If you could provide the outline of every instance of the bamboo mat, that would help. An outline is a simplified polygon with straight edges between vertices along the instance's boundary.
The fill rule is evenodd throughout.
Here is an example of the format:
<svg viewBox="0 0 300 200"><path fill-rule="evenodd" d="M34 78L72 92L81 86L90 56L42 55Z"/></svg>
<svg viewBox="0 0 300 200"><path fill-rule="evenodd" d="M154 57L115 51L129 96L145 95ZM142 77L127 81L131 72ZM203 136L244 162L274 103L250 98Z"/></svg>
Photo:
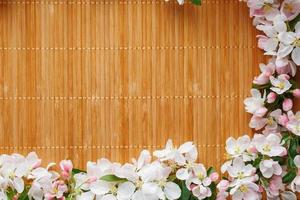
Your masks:
<svg viewBox="0 0 300 200"><path fill-rule="evenodd" d="M246 133L251 134L248 124L250 116L245 113L243 101L249 93L253 77L258 73L258 63L264 61L263 53L257 49L256 32L252 25L246 5L236 0L205 0L200 8L189 3L180 8L174 0L166 3L162 0L153 1L139 0L95 0L87 1L38 0L34 1L20 0L0 1L0 153L20 152L24 154L35 150L46 162L69 158L79 167L85 167L86 160L95 160L100 157L106 157L116 161L125 162L138 155L142 148L151 150L162 148L169 137L177 144L192 140L197 144L199 151L199 159L207 165L219 166L223 159L224 145L227 137L240 135Z"/></svg>

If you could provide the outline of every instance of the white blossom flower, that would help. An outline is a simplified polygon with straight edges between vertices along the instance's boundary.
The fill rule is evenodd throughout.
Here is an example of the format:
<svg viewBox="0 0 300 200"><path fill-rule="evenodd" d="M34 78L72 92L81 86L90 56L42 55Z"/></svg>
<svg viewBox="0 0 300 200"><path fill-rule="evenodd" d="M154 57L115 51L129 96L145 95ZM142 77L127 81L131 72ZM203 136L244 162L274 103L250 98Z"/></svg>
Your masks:
<svg viewBox="0 0 300 200"><path fill-rule="evenodd" d="M270 78L271 83L273 87L269 88L273 91L278 94L282 94L289 90L292 86L292 85L287 78L287 75L283 74L281 75L280 75L276 78L272 76Z"/></svg>
<svg viewBox="0 0 300 200"><path fill-rule="evenodd" d="M251 91L252 97L249 97L244 100L245 107L247 112L253 114L253 115L261 117L265 115L267 111L267 110L264 106L266 99L266 93L265 91L263 95L261 95L260 91L256 89L252 89Z"/></svg>
<svg viewBox="0 0 300 200"><path fill-rule="evenodd" d="M175 161L175 163L181 166L187 163L188 162L195 162L198 156L197 149L193 143L191 142L187 142L181 145L178 149L173 146L172 140L168 140L168 141L165 148L166 149L154 151L153 155L160 159L161 161L165 161L170 160Z"/></svg>
<svg viewBox="0 0 300 200"><path fill-rule="evenodd" d="M261 198L258 185L246 179L243 179L235 182L231 185L232 189L230 191L231 196L232 194L232 199L235 200L256 200L261 199Z"/></svg>
<svg viewBox="0 0 300 200"><path fill-rule="evenodd" d="M267 136L260 134L255 134L253 139L253 143L256 148L261 154L266 155L270 157L279 156L286 153L286 149L281 145L281 138L278 136L274 134L270 134Z"/></svg>
<svg viewBox="0 0 300 200"><path fill-rule="evenodd" d="M278 56L279 59L287 56L290 54L291 54L292 60L298 65L300 65L300 23L298 22L295 27L295 32L283 32L279 33L278 37L281 43L280 43L277 56Z"/></svg>
<svg viewBox="0 0 300 200"><path fill-rule="evenodd" d="M265 178L270 178L274 175L278 175L278 176L282 174L282 169L278 162L271 160L273 159L267 159L269 160L264 160L260 162L259 168L262 174Z"/></svg>
<svg viewBox="0 0 300 200"><path fill-rule="evenodd" d="M247 177L253 177L256 170L251 164L247 164L246 166L245 162L240 158L238 157L234 159L232 165L228 167L228 173L230 176L231 177L238 179L243 179Z"/></svg>
<svg viewBox="0 0 300 200"><path fill-rule="evenodd" d="M204 199L211 196L212 194L211 189L208 187L211 185L212 181L207 175L207 171L203 164L195 164L192 169L193 173L192 174L186 181L187 188L192 191L193 195L197 197L199 199Z"/></svg>
<svg viewBox="0 0 300 200"><path fill-rule="evenodd" d="M300 170L300 155L298 155L294 158L294 162L296 166L298 169L298 173L296 177L294 179L291 184L291 188L293 192L300 192L300 172L299 174Z"/></svg>

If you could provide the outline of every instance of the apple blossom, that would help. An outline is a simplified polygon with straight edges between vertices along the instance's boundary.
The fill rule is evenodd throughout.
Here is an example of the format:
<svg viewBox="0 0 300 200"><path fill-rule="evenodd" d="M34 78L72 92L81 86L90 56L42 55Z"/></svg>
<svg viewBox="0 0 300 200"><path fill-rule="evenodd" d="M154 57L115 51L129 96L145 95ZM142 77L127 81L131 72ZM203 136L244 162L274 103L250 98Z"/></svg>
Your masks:
<svg viewBox="0 0 300 200"><path fill-rule="evenodd" d="M264 160L260 162L259 167L260 170L262 174L265 178L270 178L274 175L276 175L278 176L282 174L282 169L278 162L271 160L273 159L267 159L269 160Z"/></svg>
<svg viewBox="0 0 300 200"><path fill-rule="evenodd" d="M266 155L270 157L279 156L285 153L286 151L286 150L281 144L281 138L278 136L274 134L269 134L271 135L266 136L259 134L255 134L253 139L253 143L258 151L259 152L263 155Z"/></svg>
<svg viewBox="0 0 300 200"><path fill-rule="evenodd" d="M298 14L299 16L300 10L300 2L297 0L284 0L281 6L281 13L282 13L286 16L288 20L293 20Z"/></svg>
<svg viewBox="0 0 300 200"><path fill-rule="evenodd" d="M289 90L290 89L292 85L286 77L286 75L284 74L279 75L277 78L274 78L272 75L270 78L271 83L273 87L269 88L273 91L278 94L282 94Z"/></svg>
<svg viewBox="0 0 300 200"><path fill-rule="evenodd" d="M261 95L260 91L256 89L252 89L251 91L252 97L249 97L244 100L245 107L247 112L259 117L261 117L265 115L267 111L267 110L264 106L264 105L266 98L266 93L265 91L263 95Z"/></svg>
<svg viewBox="0 0 300 200"><path fill-rule="evenodd" d="M298 22L295 27L295 32L285 32L279 33L278 37L281 43L280 43L277 56L279 57L277 58L283 58L291 54L291 57L295 64L300 65L300 22Z"/></svg>
<svg viewBox="0 0 300 200"><path fill-rule="evenodd" d="M193 162L197 159L198 153L197 155L197 150L195 146L192 142L187 142L181 145L178 149L173 147L173 144L171 140L168 140L168 141L165 148L166 149L154 151L154 153L153 154L162 161L174 160L176 164L181 165L183 165L187 163L188 162Z"/></svg>

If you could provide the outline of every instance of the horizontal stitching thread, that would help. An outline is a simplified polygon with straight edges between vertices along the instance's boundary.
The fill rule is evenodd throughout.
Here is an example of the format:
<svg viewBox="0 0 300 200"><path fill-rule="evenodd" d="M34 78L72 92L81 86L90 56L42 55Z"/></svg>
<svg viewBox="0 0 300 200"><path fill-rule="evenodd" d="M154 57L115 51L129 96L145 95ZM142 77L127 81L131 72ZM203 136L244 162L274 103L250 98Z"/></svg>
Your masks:
<svg viewBox="0 0 300 200"><path fill-rule="evenodd" d="M163 4L178 3L174 0L175 1L166 1L162 0L160 1L103 1L99 2L95 1L85 2L75 2L77 1L69 2L49 1L4 1L0 2L0 4L16 5L29 4L42 4L61 5L105 5L124 4L133 5L135 4L140 5L159 4ZM227 0L229 1L223 0L225 1L217 0L205 0L201 3L208 4L218 4L235 3L239 3L239 1L238 0L234 1ZM191 4L190 2L186 2L186 4Z"/></svg>
<svg viewBox="0 0 300 200"><path fill-rule="evenodd" d="M0 150L6 150L25 149L142 149L149 148L147 149L156 148L164 148L164 146L154 145L119 145L115 146L105 145L93 145L89 146L89 145L84 146L79 145L77 146L33 146L7 147L0 147ZM224 147L224 145L222 144L206 144L202 145L194 145L200 148L215 148Z"/></svg>
<svg viewBox="0 0 300 200"><path fill-rule="evenodd" d="M0 47L0 50L33 50L37 51L42 50L85 50L89 51L94 50L176 50L195 49L193 50L200 49L247 49L251 48L252 49L257 47L255 46L172 46L174 47L168 46L139 46L137 47Z"/></svg>
<svg viewBox="0 0 300 200"><path fill-rule="evenodd" d="M93 101L106 100L143 100L164 99L195 99L214 98L218 99L225 98L242 98L249 97L246 95L194 95L192 96L110 96L102 97L82 96L75 96L71 97L61 96L54 96L42 97L44 96L36 97L32 96L32 97L28 96L20 97L0 97L0 100L89 100Z"/></svg>

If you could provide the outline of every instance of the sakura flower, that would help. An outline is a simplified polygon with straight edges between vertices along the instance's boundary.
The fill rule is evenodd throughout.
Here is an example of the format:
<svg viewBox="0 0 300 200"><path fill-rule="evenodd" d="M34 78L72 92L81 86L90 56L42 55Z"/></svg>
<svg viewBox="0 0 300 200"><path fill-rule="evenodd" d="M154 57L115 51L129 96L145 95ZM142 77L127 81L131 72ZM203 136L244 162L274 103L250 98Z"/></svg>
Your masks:
<svg viewBox="0 0 300 200"><path fill-rule="evenodd" d="M291 110L290 112L289 110L288 115L289 121L287 122L286 127L286 128L294 134L300 136L300 112L298 112L294 115Z"/></svg>
<svg viewBox="0 0 300 200"><path fill-rule="evenodd" d="M69 178L72 172L73 166L72 162L69 160L64 160L60 162L60 167L62 171L61 175L63 176L61 177L67 178L65 179Z"/></svg>
<svg viewBox="0 0 300 200"><path fill-rule="evenodd" d="M232 189L230 191L231 196L232 194L232 199L235 200L254 200L261 199L259 192L259 186L254 183L245 179L243 180L242 180L235 182L231 185Z"/></svg>
<svg viewBox="0 0 300 200"><path fill-rule="evenodd" d="M280 194L280 190L284 190L284 185L282 181L282 177L280 176L278 176L274 175L271 179L269 185L266 189L266 194L267 192L268 199L277 199Z"/></svg>
<svg viewBox="0 0 300 200"><path fill-rule="evenodd" d="M250 128L254 128L257 130L261 130L264 126L266 130L275 130L278 128L278 124L279 118L282 114L282 111L279 109L272 111L268 116L263 118L264 117L259 117L253 116L251 119L249 124Z"/></svg>
<svg viewBox="0 0 300 200"><path fill-rule="evenodd" d="M97 199L98 198L109 200L117 200L130 199L134 193L135 189L135 187L133 183L126 181L128 182L121 183L118 185L115 183L108 182L100 180L96 180L98 181L92 183L90 187L91 192L96 195Z"/></svg>
<svg viewBox="0 0 300 200"><path fill-rule="evenodd" d="M257 77L256 76L253 82L255 84L259 85L263 85L269 82L270 80L270 76L272 76L273 75L275 71L275 67L274 63L271 62L266 65L261 63L259 66L262 73Z"/></svg>
<svg viewBox="0 0 300 200"><path fill-rule="evenodd" d="M273 17L280 13L278 9L279 5L277 0L248 0L247 2L248 6L250 9L250 14L251 16L262 17L266 17L268 21L269 20L272 20Z"/></svg>
<svg viewBox="0 0 300 200"><path fill-rule="evenodd" d="M261 117L265 115L267 111L268 110L264 107L264 103L266 99L266 94L264 91L263 97L260 92L260 91L256 89L252 89L251 91L252 97L249 97L244 100L245 107L247 112L259 117Z"/></svg>
<svg viewBox="0 0 300 200"><path fill-rule="evenodd" d="M270 157L279 156L280 156L286 153L286 149L281 145L281 138L278 136L274 134L271 134L267 136L260 134L255 134L253 139L253 143L258 151L259 152L264 155L266 155Z"/></svg>
<svg viewBox="0 0 300 200"><path fill-rule="evenodd" d="M298 169L298 173L296 177L294 179L291 184L291 188L293 192L300 192L300 155L298 155L294 158L294 162L296 166Z"/></svg>
<svg viewBox="0 0 300 200"><path fill-rule="evenodd" d="M171 140L168 140L168 141L165 148L166 149L154 151L154 153L153 154L162 161L175 161L175 163L181 166L187 163L188 162L193 162L197 159L198 153L197 154L197 149L193 143L191 142L187 142L181 145L178 149L173 147L173 144Z"/></svg>
<svg viewBox="0 0 300 200"><path fill-rule="evenodd" d="M36 200L43 200L44 196L44 191L47 190L49 191L53 181L57 178L54 174L50 173L47 169L39 167L39 168L34 169L29 176L29 180L32 180L32 183L30 188L28 192L28 196Z"/></svg>
<svg viewBox="0 0 300 200"><path fill-rule="evenodd" d="M212 182L212 180L207 176L207 172L203 164L195 164L195 165L193 168L193 176L190 177L186 182L187 188L190 190L192 190L193 195L197 197L199 199L204 199L211 196L212 195L211 191L209 187Z"/></svg>
<svg viewBox="0 0 300 200"><path fill-rule="evenodd" d="M172 200L177 199L180 197L181 193L179 186L174 183L167 180L170 174L171 170L171 168L166 167L168 168L163 167L158 161L146 165L138 171L139 179L135 181L136 189L135 193L134 193L132 198L133 200L146 199L170 199Z"/></svg>
<svg viewBox="0 0 300 200"><path fill-rule="evenodd" d="M233 164L232 165L228 167L228 173L232 178L243 179L247 177L252 177L256 170L251 164L247 164L246 166L245 162L240 158L238 157L233 160Z"/></svg>
<svg viewBox="0 0 300 200"><path fill-rule="evenodd" d="M259 117L254 115L253 117L252 115L251 121L250 119L249 126L250 128L254 128L255 130L259 130L266 126L267 122L268 124L268 119L263 117Z"/></svg>
<svg viewBox="0 0 300 200"><path fill-rule="evenodd" d="M280 75L276 78L272 76L270 78L271 83L273 87L269 88L273 91L278 94L282 94L289 90L290 89L292 85L288 80L285 74L281 74L283 75Z"/></svg>
<svg viewBox="0 0 300 200"><path fill-rule="evenodd" d="M278 37L281 43L280 43L277 56L278 56L279 59L288 56L290 53L292 58L292 60L296 63L294 64L300 65L300 22L298 22L295 27L295 32L283 32L278 35Z"/></svg>
<svg viewBox="0 0 300 200"><path fill-rule="evenodd" d="M46 190L45 194L45 198L46 200L50 200L55 199L64 200L64 192L65 194L68 190L68 189L67 185L62 181L58 180L54 182L53 183L50 189Z"/></svg>
<svg viewBox="0 0 300 200"><path fill-rule="evenodd" d="M266 52L265 55L270 55L274 56L277 55L277 50L279 43L278 34L282 32L286 32L287 30L287 26L285 22L287 18L282 15L278 14L273 19L271 24L267 23L268 24L261 24L256 26L257 29L262 31L267 35L259 35L258 38L259 38L258 43L259 48L263 49Z"/></svg>
<svg viewBox="0 0 300 200"><path fill-rule="evenodd" d="M297 0L284 0L281 6L281 13L282 13L286 16L288 20L293 20L300 12L300 2Z"/></svg>
<svg viewBox="0 0 300 200"><path fill-rule="evenodd" d="M271 159L267 160L264 160L260 162L259 168L262 174L265 178L270 178L274 175L278 175L278 176L282 174L282 169L278 162L274 161Z"/></svg>
<svg viewBox="0 0 300 200"><path fill-rule="evenodd" d="M217 187L218 191L219 191L217 195L217 200L223 200L227 199L227 198L229 194L227 191L229 187L229 181L227 180L222 180L218 183Z"/></svg>
<svg viewBox="0 0 300 200"><path fill-rule="evenodd" d="M244 135L244 136L238 138L237 140L231 137L227 139L226 144L226 149L227 153L233 156L234 157L240 156L249 146L251 141L250 142L250 137L248 135Z"/></svg>

